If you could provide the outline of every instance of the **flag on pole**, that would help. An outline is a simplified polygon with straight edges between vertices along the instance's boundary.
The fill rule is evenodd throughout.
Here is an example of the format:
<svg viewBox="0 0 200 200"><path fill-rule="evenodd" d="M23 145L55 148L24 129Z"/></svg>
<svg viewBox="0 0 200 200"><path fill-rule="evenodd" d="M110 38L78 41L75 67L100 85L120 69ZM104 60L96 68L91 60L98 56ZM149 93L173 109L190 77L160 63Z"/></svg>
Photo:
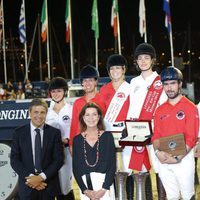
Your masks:
<svg viewBox="0 0 200 200"><path fill-rule="evenodd" d="M66 42L69 43L70 39L70 32L71 22L70 9L69 11L70 7L69 8L70 4L69 6L69 0L66 0L66 9L65 16L66 30Z"/></svg>
<svg viewBox="0 0 200 200"><path fill-rule="evenodd" d="M139 31L142 38L145 33L146 35L146 13L145 4L144 0L140 0L139 7Z"/></svg>
<svg viewBox="0 0 200 200"><path fill-rule="evenodd" d="M169 0L164 0L163 5L163 9L165 13L165 25L168 30L168 33L172 32L171 31L171 17L170 8L170 4Z"/></svg>
<svg viewBox="0 0 200 200"><path fill-rule="evenodd" d="M99 28L98 13L97 0L93 0L92 12L91 16L92 14L92 29L95 33L95 38L98 39L99 37Z"/></svg>
<svg viewBox="0 0 200 200"><path fill-rule="evenodd" d="M3 12L2 8L3 4L2 6L2 0L1 0L0 5L0 46L1 44L2 39L3 25Z"/></svg>
<svg viewBox="0 0 200 200"><path fill-rule="evenodd" d="M45 0L43 2L42 11L41 18L42 28L41 32L42 42L45 42L47 38L47 22L46 9L46 5Z"/></svg>
<svg viewBox="0 0 200 200"><path fill-rule="evenodd" d="M111 12L111 25L113 28L114 33L114 37L117 37L118 33L118 26L117 28L118 24L117 22L118 12L118 0L113 0Z"/></svg>
<svg viewBox="0 0 200 200"><path fill-rule="evenodd" d="M23 0L22 1L20 13L20 16L19 21L18 30L20 41L20 42L24 44L26 41L26 37L25 22L25 18L24 5Z"/></svg>

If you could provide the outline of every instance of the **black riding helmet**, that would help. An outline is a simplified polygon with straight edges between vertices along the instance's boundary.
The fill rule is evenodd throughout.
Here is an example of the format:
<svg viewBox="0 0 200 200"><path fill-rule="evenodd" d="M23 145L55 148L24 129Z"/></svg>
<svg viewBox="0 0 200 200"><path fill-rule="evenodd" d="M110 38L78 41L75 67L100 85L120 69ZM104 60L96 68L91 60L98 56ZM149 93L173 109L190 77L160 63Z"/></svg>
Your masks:
<svg viewBox="0 0 200 200"><path fill-rule="evenodd" d="M66 80L64 78L60 77L56 77L52 79L49 84L49 91L53 90L54 89L64 89L66 92L68 90L68 86Z"/></svg>
<svg viewBox="0 0 200 200"><path fill-rule="evenodd" d="M97 69L93 66L89 64L87 65L81 70L79 78L80 78L80 82L82 83L83 79L90 78L94 78L96 81L99 77L99 73Z"/></svg>
<svg viewBox="0 0 200 200"><path fill-rule="evenodd" d="M150 55L152 59L153 58L156 58L156 54L155 49L151 44L147 43L142 43L138 45L135 50L134 55L134 59L136 59L137 61L138 56L144 54Z"/></svg>
<svg viewBox="0 0 200 200"><path fill-rule="evenodd" d="M110 56L109 57L107 61L107 68L108 72L110 71L110 67L115 66L125 66L126 69L127 65L127 61L125 57L119 54L114 54Z"/></svg>

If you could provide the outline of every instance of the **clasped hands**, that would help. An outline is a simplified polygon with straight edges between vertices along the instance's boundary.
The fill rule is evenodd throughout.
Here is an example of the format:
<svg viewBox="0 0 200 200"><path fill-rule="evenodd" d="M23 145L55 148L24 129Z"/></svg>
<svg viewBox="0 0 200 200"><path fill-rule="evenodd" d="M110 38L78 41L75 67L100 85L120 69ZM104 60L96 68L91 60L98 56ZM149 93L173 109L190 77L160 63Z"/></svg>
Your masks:
<svg viewBox="0 0 200 200"><path fill-rule="evenodd" d="M48 184L44 182L43 178L39 175L30 175L32 176L25 177L26 181L25 184L31 188L34 189L39 190L37 191L45 189L47 185Z"/></svg>
<svg viewBox="0 0 200 200"><path fill-rule="evenodd" d="M106 192L106 190L105 189L101 189L97 191L91 190L85 190L87 191L83 193L90 199L93 200L99 200L103 197Z"/></svg>
<svg viewBox="0 0 200 200"><path fill-rule="evenodd" d="M163 164L176 164L177 162L177 161L174 157L173 155L163 151L158 151L160 152L157 152L156 156L158 157L159 161Z"/></svg>

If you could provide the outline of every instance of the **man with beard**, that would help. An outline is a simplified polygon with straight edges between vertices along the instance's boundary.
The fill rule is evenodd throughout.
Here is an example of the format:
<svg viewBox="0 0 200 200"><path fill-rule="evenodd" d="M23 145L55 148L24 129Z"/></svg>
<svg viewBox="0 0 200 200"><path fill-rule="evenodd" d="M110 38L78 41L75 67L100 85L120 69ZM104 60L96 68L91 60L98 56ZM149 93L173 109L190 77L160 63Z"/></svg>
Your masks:
<svg viewBox="0 0 200 200"><path fill-rule="evenodd" d="M181 94L181 90L183 78L181 71L174 67L168 67L161 72L161 80L163 84L164 90L168 97L168 101L167 101L159 107L157 109L155 114L154 123L154 134L152 140L156 156L159 160L159 175L161 179L167 194L167 199L172 200L176 200L180 199L180 193L183 200L188 200L195 199L194 180L195 165L194 158L194 153L191 149L195 146L197 140L199 127L199 122L198 111L195 105L185 97ZM172 153L167 153L167 150L161 150L160 139L167 136L171 136L176 135L180 133L184 135L185 147L186 151L183 155L179 155L173 156Z"/></svg>

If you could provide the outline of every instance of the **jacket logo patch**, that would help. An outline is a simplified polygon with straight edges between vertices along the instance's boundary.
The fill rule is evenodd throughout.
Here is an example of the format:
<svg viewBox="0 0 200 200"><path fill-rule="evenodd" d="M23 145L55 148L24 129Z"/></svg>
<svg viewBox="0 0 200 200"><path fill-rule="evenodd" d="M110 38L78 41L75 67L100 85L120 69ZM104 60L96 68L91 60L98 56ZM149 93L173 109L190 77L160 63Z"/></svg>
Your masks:
<svg viewBox="0 0 200 200"><path fill-rule="evenodd" d="M62 117L63 121L66 121L70 119L71 118L67 115L65 115Z"/></svg>
<svg viewBox="0 0 200 200"><path fill-rule="evenodd" d="M185 114L184 111L178 111L176 115L176 118L180 120L183 120L181 119L185 118Z"/></svg>

